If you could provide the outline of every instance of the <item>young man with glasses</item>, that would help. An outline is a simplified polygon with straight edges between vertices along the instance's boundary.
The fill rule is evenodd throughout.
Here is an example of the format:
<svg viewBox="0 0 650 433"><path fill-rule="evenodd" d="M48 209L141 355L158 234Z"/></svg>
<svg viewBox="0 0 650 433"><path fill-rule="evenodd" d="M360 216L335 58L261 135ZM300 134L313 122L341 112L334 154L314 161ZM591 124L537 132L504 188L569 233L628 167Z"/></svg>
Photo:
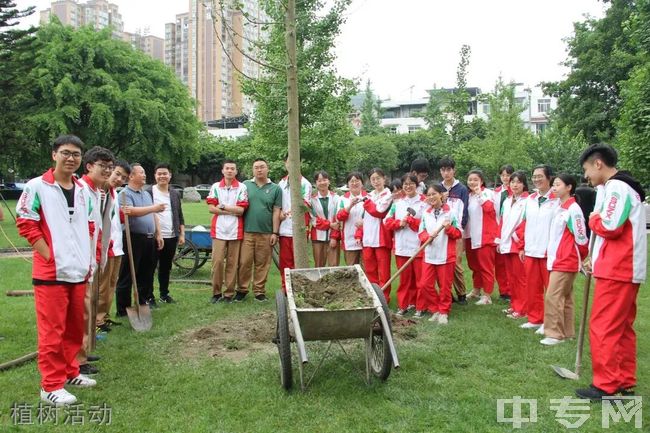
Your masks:
<svg viewBox="0 0 650 433"><path fill-rule="evenodd" d="M51 156L56 165L40 176L29 181L25 187L16 207L18 233L28 240L33 248L32 276L34 288L38 341L38 368L41 375L41 401L58 406L75 403L78 399L66 390L63 386L93 387L97 382L80 373L76 357L83 342L84 328L84 298L88 281L92 274L96 258L91 246L94 224L92 217L92 199L87 190L74 175L81 163L83 142L75 135L63 135L54 140Z"/></svg>
<svg viewBox="0 0 650 433"><path fill-rule="evenodd" d="M77 357L82 374L95 374L100 370L88 363L88 354L94 349L95 343L89 339L95 326L96 318L92 313L93 309L93 291L98 292L98 267L105 263L107 249L102 247L102 243L107 244L102 241L102 235L110 233L110 223L104 228L102 223L104 218L104 206L106 202L106 194L103 189L113 170L114 164L114 156L109 150L95 145L84 155L82 163L85 172L80 181L86 188L91 198L92 213L95 223L92 241L92 248L96 255L94 265L92 283L88 285L85 296L84 305L84 320L86 324L82 346Z"/></svg>

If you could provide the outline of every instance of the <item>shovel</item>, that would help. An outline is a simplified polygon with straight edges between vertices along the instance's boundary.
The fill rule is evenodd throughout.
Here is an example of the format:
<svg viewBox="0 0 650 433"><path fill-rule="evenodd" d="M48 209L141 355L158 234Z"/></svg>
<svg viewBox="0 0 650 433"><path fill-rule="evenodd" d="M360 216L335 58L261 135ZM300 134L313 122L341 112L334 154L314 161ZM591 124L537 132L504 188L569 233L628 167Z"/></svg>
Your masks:
<svg viewBox="0 0 650 433"><path fill-rule="evenodd" d="M582 355L584 343L584 337L586 325L589 296L592 276L591 272L585 272L586 276L585 280L581 322L580 323L578 337L576 358L575 365L575 372L563 367L556 365L550 365L556 374L562 378L572 380L577 380L579 379L582 360ZM595 240L595 235L593 235L590 243L588 257L591 257L591 254Z"/></svg>
<svg viewBox="0 0 650 433"><path fill-rule="evenodd" d="M152 326L152 319L150 309L148 305L140 305L136 279L136 274L133 259L133 252L130 234L130 231L128 215L124 214L125 220L126 238L129 263L132 281L134 303L135 307L127 307L126 310L129 321L133 329L138 332L144 332L150 330ZM122 204L126 205L125 196Z"/></svg>

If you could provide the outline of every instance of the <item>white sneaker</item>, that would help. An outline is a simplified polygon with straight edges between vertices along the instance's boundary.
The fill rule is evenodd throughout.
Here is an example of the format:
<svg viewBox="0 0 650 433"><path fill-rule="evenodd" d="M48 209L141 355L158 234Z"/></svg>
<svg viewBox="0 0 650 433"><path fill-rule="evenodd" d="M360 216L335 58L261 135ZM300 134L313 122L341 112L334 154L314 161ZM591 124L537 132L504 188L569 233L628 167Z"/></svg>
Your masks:
<svg viewBox="0 0 650 433"><path fill-rule="evenodd" d="M479 289L472 289L472 291L466 297L466 299L477 299L481 297L481 290Z"/></svg>
<svg viewBox="0 0 650 433"><path fill-rule="evenodd" d="M520 325L520 328L525 329L536 329L542 326L542 324L534 324L529 322L523 323L525 324Z"/></svg>
<svg viewBox="0 0 650 433"><path fill-rule="evenodd" d="M542 335L544 335L544 325L542 324L535 332L535 334Z"/></svg>
<svg viewBox="0 0 650 433"><path fill-rule="evenodd" d="M406 309L407 313L413 311L417 310L416 309L416 306L413 304L409 304L411 305L408 305Z"/></svg>
<svg viewBox="0 0 650 433"><path fill-rule="evenodd" d="M96 380L90 378L82 374L80 374L76 377L71 379L67 379L66 381L66 385L78 387L92 387L96 385Z"/></svg>
<svg viewBox="0 0 650 433"><path fill-rule="evenodd" d="M482 295L479 300L474 304L477 305L487 305L492 304L491 297L487 295Z"/></svg>
<svg viewBox="0 0 650 433"><path fill-rule="evenodd" d="M415 312L413 316L414 319L419 319L423 318L424 312L419 310Z"/></svg>
<svg viewBox="0 0 650 433"><path fill-rule="evenodd" d="M440 314L438 317L438 323L442 325L447 325L448 323L448 315L444 314Z"/></svg>
<svg viewBox="0 0 650 433"><path fill-rule="evenodd" d="M396 311L396 315L399 316L404 316L406 314L407 310L405 309L399 309Z"/></svg>
<svg viewBox="0 0 650 433"><path fill-rule="evenodd" d="M77 401L76 397L63 388L61 388L50 392L48 392L42 389L41 388L40 395L42 401L57 407L65 405L73 404Z"/></svg>
<svg viewBox="0 0 650 433"><path fill-rule="evenodd" d="M438 312L434 313L433 313L431 317L428 320L431 322L437 322L440 315L440 313Z"/></svg>
<svg viewBox="0 0 650 433"><path fill-rule="evenodd" d="M563 340L556 339L551 337L546 337L539 342L544 345L551 346L556 345L563 342Z"/></svg>

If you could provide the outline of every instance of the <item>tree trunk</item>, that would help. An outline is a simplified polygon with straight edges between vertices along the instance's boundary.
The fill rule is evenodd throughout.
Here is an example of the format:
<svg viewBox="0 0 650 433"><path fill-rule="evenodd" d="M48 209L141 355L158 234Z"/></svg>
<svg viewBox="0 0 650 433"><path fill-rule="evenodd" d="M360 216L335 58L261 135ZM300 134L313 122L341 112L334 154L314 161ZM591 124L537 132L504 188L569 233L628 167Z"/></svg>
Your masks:
<svg viewBox="0 0 650 433"><path fill-rule="evenodd" d="M287 73L288 103L288 169L291 199L291 208L293 235L294 257L296 268L305 268L309 267L307 241L305 230L305 224L303 216L306 210L301 191L300 149L299 136L299 101L297 77L296 30L296 0L288 0L286 22Z"/></svg>

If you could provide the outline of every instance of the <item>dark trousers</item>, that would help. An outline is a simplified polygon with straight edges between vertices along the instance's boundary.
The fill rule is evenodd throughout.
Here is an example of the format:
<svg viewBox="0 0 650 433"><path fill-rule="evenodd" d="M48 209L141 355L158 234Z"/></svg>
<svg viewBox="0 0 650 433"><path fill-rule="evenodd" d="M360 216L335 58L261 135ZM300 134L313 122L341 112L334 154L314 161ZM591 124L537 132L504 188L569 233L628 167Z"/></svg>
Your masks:
<svg viewBox="0 0 650 433"><path fill-rule="evenodd" d="M174 237L172 238L165 238L163 249L157 251L157 259L154 265L154 272L157 265L158 271L158 278L160 297L163 298L169 295L169 288L168 290L170 276L170 272L174 255L175 255L178 241L178 237Z"/></svg>
<svg viewBox="0 0 650 433"><path fill-rule="evenodd" d="M133 252L133 259L136 277L138 291L139 302L142 306L148 299L153 298L153 280L156 255L155 239L144 234L131 233L131 237ZM127 246L126 236L125 233L123 239L124 251L119 276L116 288L116 305L118 314L123 316L126 312L126 307L131 306L131 295L132 281L129 260L129 254Z"/></svg>

